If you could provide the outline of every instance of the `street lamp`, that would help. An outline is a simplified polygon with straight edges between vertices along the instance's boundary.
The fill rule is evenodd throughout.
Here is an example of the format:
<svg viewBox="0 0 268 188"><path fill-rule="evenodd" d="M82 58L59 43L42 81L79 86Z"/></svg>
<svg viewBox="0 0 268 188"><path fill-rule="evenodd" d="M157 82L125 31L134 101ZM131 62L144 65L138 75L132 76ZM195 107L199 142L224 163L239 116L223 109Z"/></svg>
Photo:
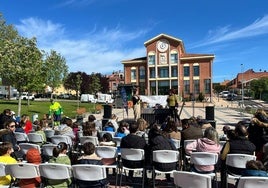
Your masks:
<svg viewBox="0 0 268 188"><path fill-rule="evenodd" d="M241 82L242 86L241 84L241 93L242 91L241 95L242 93L242 98L241 103L243 104L241 104L243 109L244 105L244 85L243 87L244 79L243 68L243 64L241 64L241 78L242 76Z"/></svg>

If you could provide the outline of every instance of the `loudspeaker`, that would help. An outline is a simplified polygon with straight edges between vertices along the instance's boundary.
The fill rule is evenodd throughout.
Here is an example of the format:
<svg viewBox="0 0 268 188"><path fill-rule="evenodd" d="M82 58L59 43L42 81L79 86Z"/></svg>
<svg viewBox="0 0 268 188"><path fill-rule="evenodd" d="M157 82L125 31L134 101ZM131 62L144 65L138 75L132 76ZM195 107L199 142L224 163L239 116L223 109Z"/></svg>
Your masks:
<svg viewBox="0 0 268 188"><path fill-rule="evenodd" d="M205 110L206 108L206 120L214 120L214 106L206 106Z"/></svg>
<svg viewBox="0 0 268 188"><path fill-rule="evenodd" d="M104 106L103 104L104 113L103 118L111 118L112 114L112 106L107 104L105 104Z"/></svg>

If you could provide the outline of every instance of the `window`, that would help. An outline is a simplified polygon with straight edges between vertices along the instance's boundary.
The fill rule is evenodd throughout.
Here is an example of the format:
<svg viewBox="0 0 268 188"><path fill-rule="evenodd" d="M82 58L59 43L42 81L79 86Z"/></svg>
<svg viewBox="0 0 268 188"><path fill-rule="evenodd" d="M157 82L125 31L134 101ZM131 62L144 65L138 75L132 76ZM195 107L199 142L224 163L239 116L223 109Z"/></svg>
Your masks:
<svg viewBox="0 0 268 188"><path fill-rule="evenodd" d="M170 59L171 57L171 63L173 64L177 64L178 62L178 54L176 53L172 53Z"/></svg>
<svg viewBox="0 0 268 188"><path fill-rule="evenodd" d="M189 66L184 66L184 77L189 77L190 75L190 70Z"/></svg>
<svg viewBox="0 0 268 188"><path fill-rule="evenodd" d="M184 93L186 94L190 94L190 81L188 80L184 80Z"/></svg>
<svg viewBox="0 0 268 188"><path fill-rule="evenodd" d="M155 63L155 55L148 55L148 64L150 65L154 65Z"/></svg>
<svg viewBox="0 0 268 188"><path fill-rule="evenodd" d="M194 76L199 76L199 71L200 73L199 69L199 65L195 65L194 63L193 70Z"/></svg>
<svg viewBox="0 0 268 188"><path fill-rule="evenodd" d="M155 76L155 68L149 68L150 78L155 78L156 74Z"/></svg>
<svg viewBox="0 0 268 188"><path fill-rule="evenodd" d="M198 80L194 80L194 92L195 94L199 94L200 92L200 81Z"/></svg>
<svg viewBox="0 0 268 188"><path fill-rule="evenodd" d="M145 67L142 66L142 68L141 66L139 71L140 71L139 79L145 79Z"/></svg>
<svg viewBox="0 0 268 188"><path fill-rule="evenodd" d="M168 67L163 67L159 68L159 73L158 71L159 75L159 78L165 78L169 77L169 72Z"/></svg>
<svg viewBox="0 0 268 188"><path fill-rule="evenodd" d="M211 90L211 83L210 79L205 79L204 82L205 90L205 94L210 94Z"/></svg>
<svg viewBox="0 0 268 188"><path fill-rule="evenodd" d="M167 95L168 93L169 87L170 89L169 85L169 81L159 81L158 84L158 95Z"/></svg>
<svg viewBox="0 0 268 188"><path fill-rule="evenodd" d="M178 71L177 66L172 66L171 69L171 77L178 77Z"/></svg>
<svg viewBox="0 0 268 188"><path fill-rule="evenodd" d="M131 80L136 80L136 68L131 68Z"/></svg>
<svg viewBox="0 0 268 188"><path fill-rule="evenodd" d="M172 80L171 83L171 87L174 88L178 88L178 81L176 80Z"/></svg>
<svg viewBox="0 0 268 188"><path fill-rule="evenodd" d="M145 82L139 82L139 94L141 95L145 95Z"/></svg>
<svg viewBox="0 0 268 188"><path fill-rule="evenodd" d="M156 82L154 81L150 81L150 89L151 95L156 95Z"/></svg>

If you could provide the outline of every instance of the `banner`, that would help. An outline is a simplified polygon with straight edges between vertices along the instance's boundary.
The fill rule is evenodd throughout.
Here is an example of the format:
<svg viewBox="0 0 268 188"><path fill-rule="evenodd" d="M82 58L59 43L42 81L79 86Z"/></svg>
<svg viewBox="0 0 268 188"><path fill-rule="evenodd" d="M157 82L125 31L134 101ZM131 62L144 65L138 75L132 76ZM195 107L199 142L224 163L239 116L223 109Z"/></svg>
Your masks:
<svg viewBox="0 0 268 188"><path fill-rule="evenodd" d="M127 117L128 115L128 105L127 96L126 92L125 87L121 87L121 91L120 91L123 104L123 106L126 111Z"/></svg>

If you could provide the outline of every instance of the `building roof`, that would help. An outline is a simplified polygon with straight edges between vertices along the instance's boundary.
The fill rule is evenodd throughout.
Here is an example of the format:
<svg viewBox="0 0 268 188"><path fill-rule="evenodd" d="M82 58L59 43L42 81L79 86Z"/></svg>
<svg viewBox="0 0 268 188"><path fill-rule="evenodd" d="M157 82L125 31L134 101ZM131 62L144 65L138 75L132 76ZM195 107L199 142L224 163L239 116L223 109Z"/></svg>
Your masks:
<svg viewBox="0 0 268 188"><path fill-rule="evenodd" d="M161 39L162 38L171 39L169 40L178 41L176 42L181 43L183 52L185 52L185 50L184 45L182 40L171 36L163 33L160 34L150 39L145 42L144 41L144 46L146 47L150 44L157 40Z"/></svg>
<svg viewBox="0 0 268 188"><path fill-rule="evenodd" d="M127 60L122 60L122 62L121 60L122 64L133 63L143 63L147 61L147 57L138 57L140 58L136 58Z"/></svg>
<svg viewBox="0 0 268 188"><path fill-rule="evenodd" d="M211 54L190 54L185 53L181 54L180 60L181 59L182 60L192 59L196 59L199 58L197 59L204 58L210 58L214 59L215 57L215 55Z"/></svg>

